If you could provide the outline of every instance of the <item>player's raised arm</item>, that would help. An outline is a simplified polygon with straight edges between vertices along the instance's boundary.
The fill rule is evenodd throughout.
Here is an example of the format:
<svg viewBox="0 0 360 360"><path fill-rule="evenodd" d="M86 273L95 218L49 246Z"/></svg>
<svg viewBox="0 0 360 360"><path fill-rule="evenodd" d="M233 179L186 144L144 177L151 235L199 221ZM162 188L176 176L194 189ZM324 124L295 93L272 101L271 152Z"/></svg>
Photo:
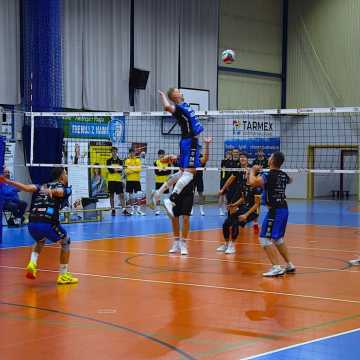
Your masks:
<svg viewBox="0 0 360 360"><path fill-rule="evenodd" d="M261 175L258 175L258 174L261 169L261 167L257 165L254 165L251 169L249 175L249 184L253 187L263 187L264 185L264 181Z"/></svg>
<svg viewBox="0 0 360 360"><path fill-rule="evenodd" d="M209 158L210 151L209 149L211 141L212 143L212 138L210 137L206 137L204 140L205 145L205 149L203 158L201 160L203 166L208 162Z"/></svg>
<svg viewBox="0 0 360 360"><path fill-rule="evenodd" d="M175 106L170 104L170 102L168 98L164 92L160 90L159 89L160 101L164 108L164 112L165 111L172 113L172 114L175 113Z"/></svg>

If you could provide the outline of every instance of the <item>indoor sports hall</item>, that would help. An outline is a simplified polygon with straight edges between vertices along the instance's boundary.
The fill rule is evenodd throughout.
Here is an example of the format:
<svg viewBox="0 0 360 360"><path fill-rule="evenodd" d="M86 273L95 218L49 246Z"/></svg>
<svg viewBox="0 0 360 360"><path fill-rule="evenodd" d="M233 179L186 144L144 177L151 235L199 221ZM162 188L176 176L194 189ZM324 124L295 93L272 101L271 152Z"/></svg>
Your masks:
<svg viewBox="0 0 360 360"><path fill-rule="evenodd" d="M0 0L0 213L0 360L37 359L197 359L317 360L358 359L360 335L360 188L359 152L360 141L359 50L360 0Z"/></svg>

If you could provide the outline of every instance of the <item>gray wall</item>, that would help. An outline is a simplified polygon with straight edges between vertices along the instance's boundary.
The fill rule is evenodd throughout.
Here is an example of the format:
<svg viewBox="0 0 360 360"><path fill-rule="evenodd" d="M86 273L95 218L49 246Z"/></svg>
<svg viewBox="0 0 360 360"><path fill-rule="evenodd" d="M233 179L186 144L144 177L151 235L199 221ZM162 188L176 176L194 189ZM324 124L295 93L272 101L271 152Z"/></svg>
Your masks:
<svg viewBox="0 0 360 360"><path fill-rule="evenodd" d="M289 5L289 37L288 60L288 108L305 107L354 106L360 103L360 94L358 90L358 85L360 81L360 74L359 70L360 62L360 44L359 40L360 26L359 16L360 12L360 2L356 0L290 0Z"/></svg>
<svg viewBox="0 0 360 360"><path fill-rule="evenodd" d="M220 54L224 49L233 49L236 53L236 61L230 65L224 65L219 57L219 65L276 73L281 73L282 15L282 1L276 0L222 0L220 11L220 27L219 50ZM277 79L271 79L221 72L219 72L219 109L225 109L276 108L280 107L280 94L281 82Z"/></svg>

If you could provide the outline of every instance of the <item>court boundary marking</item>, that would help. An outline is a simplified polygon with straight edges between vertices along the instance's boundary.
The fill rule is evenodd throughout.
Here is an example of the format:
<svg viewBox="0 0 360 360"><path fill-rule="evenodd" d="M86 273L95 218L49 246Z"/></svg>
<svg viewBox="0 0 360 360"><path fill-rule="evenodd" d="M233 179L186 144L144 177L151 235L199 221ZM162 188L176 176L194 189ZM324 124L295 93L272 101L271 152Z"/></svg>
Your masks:
<svg viewBox="0 0 360 360"><path fill-rule="evenodd" d="M179 257L175 254L161 253L132 252L127 251L115 250L97 249L75 248L71 248L71 250L81 251L88 252L103 252L116 253L124 255L142 256L165 257L185 259L190 259L199 260L224 262L233 263L237 263L255 265L266 265L270 266L272 264L269 262L257 262L245 261L230 259L215 258L201 257L189 256L183 257ZM317 267L296 265L297 268L310 269L324 271L336 271L343 272L360 273L360 271L350 270L351 266L348 264L347 268L333 268ZM57 249L60 247L52 246L47 246L47 248ZM347 262L341 259L337 259L345 263Z"/></svg>
<svg viewBox="0 0 360 360"><path fill-rule="evenodd" d="M73 240L71 244L78 244L76 243L99 241L108 240L112 240L128 238L151 238L151 239L162 236L166 239L172 239L171 232L166 232L162 233L158 233L141 235L121 235L114 237L108 237L92 239L80 240ZM292 246L288 244L287 247L291 249L311 250L323 251L336 252L340 252L353 253L360 252L360 250L356 249L350 250L335 249L312 247L306 247ZM0 251L5 250L9 250L21 248L28 248L33 245L23 245L8 247L0 247ZM212 240L196 239L191 239L191 238L186 241L195 242L220 243L221 241ZM257 247L261 247L260 243L255 243L235 241L237 245L249 245ZM216 228L212 229L208 229L194 230L189 233L198 232L218 230L223 230L220 228ZM54 247L53 244L47 244L46 247Z"/></svg>
<svg viewBox="0 0 360 360"><path fill-rule="evenodd" d="M72 273L79 276L85 276L97 278L118 279L118 280L140 282L155 284L166 285L175 285L218 290L222 290L239 292L261 294L267 294L300 298L314 300L320 300L338 302L356 304L360 304L360 300L356 300L335 298L318 296L314 295L298 294L270 291L251 289L229 287L207 284L186 283L182 282L149 279L126 277L127 276L106 275L86 273L76 272ZM11 266L0 265L0 268L14 270L20 270L22 271L26 269L25 267ZM58 270L42 269L37 269L38 271L43 272L58 273Z"/></svg>
<svg viewBox="0 0 360 360"><path fill-rule="evenodd" d="M62 315L80 319L98 323L108 326L117 328L130 333L141 337L154 342L163 346L171 350L176 352L185 357L185 359L191 360L195 360L197 359L186 352L175 346L162 340L145 333L139 331L122 325L98 319L87 316L69 312L58 310L46 308L23 304L20 304L2 301L0 299L0 305L4 305L37 310L49 312Z"/></svg>
<svg viewBox="0 0 360 360"><path fill-rule="evenodd" d="M107 237L93 239L89 239L73 240L73 243L82 242L94 241L103 240L111 240L119 238L148 237L166 235L172 234L171 230L166 232L154 233L147 234L127 235L122 235ZM360 228L356 226L338 225L315 224L301 223L296 223L288 222L288 225L301 226L305 226L324 227L342 229L352 229L357 230ZM0 251L3 250L31 247L31 244L27 245L23 245L6 247L1 247L1 241L0 243ZM190 233L206 231L222 230L222 227L213 227L215 228L201 229L197 229L191 230L190 228ZM65 224L66 226L79 225L75 223L73 224ZM94 223L87 223L90 225L94 225ZM107 224L113 224L112 222ZM226 217L221 217L224 218ZM15 230L17 229L12 229Z"/></svg>
<svg viewBox="0 0 360 360"><path fill-rule="evenodd" d="M255 360L267 355L269 355L280 352L295 348L314 343L319 342L333 338L338 337L352 333L360 331L360 328L350 330L331 335L326 336L296 344L284 347L278 349L255 355L249 357L241 358L243 360Z"/></svg>

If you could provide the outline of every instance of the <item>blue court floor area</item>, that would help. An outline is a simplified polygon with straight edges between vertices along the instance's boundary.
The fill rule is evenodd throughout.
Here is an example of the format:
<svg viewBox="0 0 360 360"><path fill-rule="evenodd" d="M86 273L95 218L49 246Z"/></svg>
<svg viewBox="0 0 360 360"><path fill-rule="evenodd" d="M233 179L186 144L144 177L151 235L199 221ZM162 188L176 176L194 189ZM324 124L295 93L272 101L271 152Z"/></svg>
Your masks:
<svg viewBox="0 0 360 360"><path fill-rule="evenodd" d="M337 360L360 359L359 349L360 333L359 328L351 331L320 339L301 344L296 345L258 356L247 358L248 360L252 359L253 360Z"/></svg>
<svg viewBox="0 0 360 360"><path fill-rule="evenodd" d="M171 232L171 225L169 220L163 212L161 216L155 216L154 212L148 209L146 210L147 216L136 216L126 217L119 214L115 217L111 217L109 213L106 213L102 222L70 224L64 226L73 241L91 240L129 236L156 234ZM329 226L335 226L356 227L360 226L360 212L359 203L351 201L319 200L315 201L289 200L289 223L298 224L311 224ZM205 207L206 216L200 216L198 206L194 207L194 216L191 217L191 230L204 230L221 228L225 217L219 215L218 209L216 205L209 205ZM23 246L32 244L32 240L29 236L26 225L21 228L7 228L6 225L3 229L3 239L0 244L0 248L9 247ZM262 208L260 222L262 217L266 211L266 208Z"/></svg>

